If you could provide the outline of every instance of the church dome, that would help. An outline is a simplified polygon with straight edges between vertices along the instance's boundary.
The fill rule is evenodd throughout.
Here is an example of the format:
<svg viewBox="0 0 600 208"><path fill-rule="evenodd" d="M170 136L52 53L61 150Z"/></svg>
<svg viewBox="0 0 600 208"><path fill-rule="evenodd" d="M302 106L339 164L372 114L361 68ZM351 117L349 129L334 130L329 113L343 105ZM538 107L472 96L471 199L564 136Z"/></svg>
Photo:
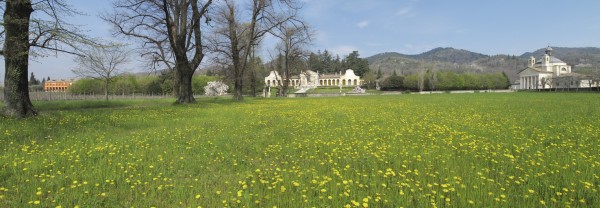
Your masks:
<svg viewBox="0 0 600 208"><path fill-rule="evenodd" d="M550 58L550 63L565 63L565 62L559 59L554 57L550 57L551 59Z"/></svg>
<svg viewBox="0 0 600 208"><path fill-rule="evenodd" d="M555 64L566 64L565 62L555 57L551 56L550 59L550 63ZM535 64L542 64L542 60L538 60Z"/></svg>

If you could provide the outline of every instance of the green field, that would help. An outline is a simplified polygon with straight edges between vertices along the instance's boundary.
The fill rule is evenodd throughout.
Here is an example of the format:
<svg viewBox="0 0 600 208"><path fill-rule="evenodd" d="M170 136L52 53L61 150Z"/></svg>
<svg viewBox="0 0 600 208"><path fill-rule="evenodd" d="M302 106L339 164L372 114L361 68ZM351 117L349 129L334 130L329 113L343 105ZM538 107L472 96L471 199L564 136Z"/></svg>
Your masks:
<svg viewBox="0 0 600 208"><path fill-rule="evenodd" d="M203 99L193 105L173 105L171 100L36 102L42 114L35 118L19 120L1 118L0 123L0 207L297 207L600 207L600 94L524 93L479 93L475 94L446 94L277 99L248 99L243 102L233 102L228 99Z"/></svg>

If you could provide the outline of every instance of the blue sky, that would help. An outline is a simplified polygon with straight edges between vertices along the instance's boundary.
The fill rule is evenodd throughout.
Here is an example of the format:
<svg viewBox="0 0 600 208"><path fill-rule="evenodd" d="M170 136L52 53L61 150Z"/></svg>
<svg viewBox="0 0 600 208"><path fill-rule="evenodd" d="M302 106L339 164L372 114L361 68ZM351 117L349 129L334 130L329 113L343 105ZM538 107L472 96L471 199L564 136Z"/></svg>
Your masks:
<svg viewBox="0 0 600 208"><path fill-rule="evenodd" d="M439 47L449 47L464 49L489 55L503 54L516 55L542 48L548 45L558 47L600 47L600 0L579 0L575 1L557 0L419 0L301 0L304 4L302 14L305 20L314 28L316 35L310 49L314 51L326 49L343 57L353 50L358 50L363 58L383 52L396 52L408 54L417 54ZM92 0L71 0L70 3L78 10L89 14L89 16L75 18L74 22L89 30L91 35L103 37L111 37L108 25L102 22L96 15L103 10L110 10L110 1ZM59 54L55 57L38 58L30 63L30 69L37 77L66 78L74 77L70 70L74 67L71 55ZM144 71L139 66L133 65L135 71ZM0 77L4 77L4 67L2 63ZM274 42L269 37L265 42Z"/></svg>

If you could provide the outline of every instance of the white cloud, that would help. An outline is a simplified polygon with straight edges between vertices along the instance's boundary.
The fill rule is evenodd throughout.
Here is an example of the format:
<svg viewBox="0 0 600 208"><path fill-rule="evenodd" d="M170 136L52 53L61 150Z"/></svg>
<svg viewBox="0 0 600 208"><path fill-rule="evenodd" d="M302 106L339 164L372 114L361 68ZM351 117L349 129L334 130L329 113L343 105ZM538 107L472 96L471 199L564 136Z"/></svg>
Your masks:
<svg viewBox="0 0 600 208"><path fill-rule="evenodd" d="M396 13L397 16L403 16L412 17L416 15L416 12L412 9L414 8L409 7L405 7L400 9Z"/></svg>
<svg viewBox="0 0 600 208"><path fill-rule="evenodd" d="M361 21L356 24L357 27L362 29L363 28L367 27L369 25L369 21L365 20Z"/></svg>
<svg viewBox="0 0 600 208"><path fill-rule="evenodd" d="M331 49L330 51L332 54L336 54L340 56L340 58L342 58L346 56L352 52L355 51L359 51L357 47L349 45L340 45Z"/></svg>

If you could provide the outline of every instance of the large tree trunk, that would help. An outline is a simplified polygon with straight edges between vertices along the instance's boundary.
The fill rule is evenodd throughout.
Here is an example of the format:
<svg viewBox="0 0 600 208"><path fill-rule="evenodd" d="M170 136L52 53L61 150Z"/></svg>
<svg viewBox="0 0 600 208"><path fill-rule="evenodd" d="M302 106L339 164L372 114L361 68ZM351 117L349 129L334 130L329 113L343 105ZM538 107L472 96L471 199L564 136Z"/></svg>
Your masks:
<svg viewBox="0 0 600 208"><path fill-rule="evenodd" d="M107 79L105 79L105 83L103 84L105 84L104 88L105 100L108 101L109 99L108 95L109 85L109 80Z"/></svg>
<svg viewBox="0 0 600 208"><path fill-rule="evenodd" d="M172 86L172 90L173 96L179 98L180 82L181 73L180 72L177 68L179 66L175 66L175 70L174 68L172 72L173 81Z"/></svg>
<svg viewBox="0 0 600 208"><path fill-rule="evenodd" d="M7 0L4 16L4 26L6 33L3 50L5 61L5 77L4 100L5 106L2 113L8 116L20 118L35 116L37 113L32 104L29 97L28 78L29 39L29 23L31 14L33 11L30 0Z"/></svg>
<svg viewBox="0 0 600 208"><path fill-rule="evenodd" d="M243 96L242 91L243 93L243 73L240 71L242 70L238 71L236 70L234 81L234 91L233 100L240 101L244 100Z"/></svg>
<svg viewBox="0 0 600 208"><path fill-rule="evenodd" d="M176 69L177 73L175 78L177 84L176 88L177 90L177 103L194 103L195 99L193 95L192 86L192 78L195 70L191 68L186 59L178 62Z"/></svg>

